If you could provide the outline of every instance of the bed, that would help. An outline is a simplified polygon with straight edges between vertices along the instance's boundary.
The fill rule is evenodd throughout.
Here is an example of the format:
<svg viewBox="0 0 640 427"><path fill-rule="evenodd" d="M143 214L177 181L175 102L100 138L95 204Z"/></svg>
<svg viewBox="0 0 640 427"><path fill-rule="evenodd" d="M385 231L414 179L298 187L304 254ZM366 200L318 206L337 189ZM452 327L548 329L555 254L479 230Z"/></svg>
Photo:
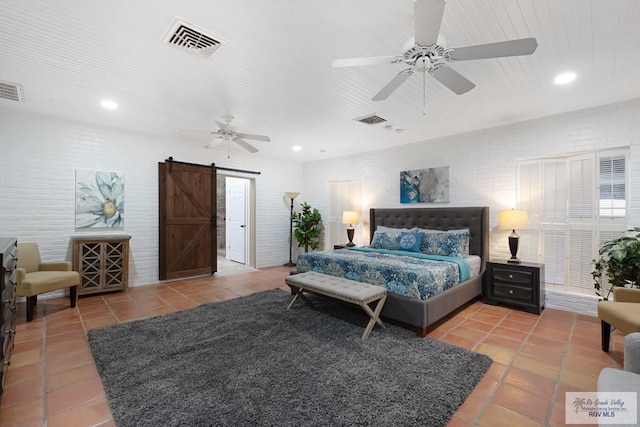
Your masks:
<svg viewBox="0 0 640 427"><path fill-rule="evenodd" d="M446 207L444 208L387 208L370 210L370 235L373 243L375 230L379 227L389 227L395 229L409 229L416 228L443 231L469 229L468 251L470 255L475 256L476 272L468 279L461 271L462 282L455 284L447 283L436 294L426 287L417 287L408 291L391 289L387 286L389 293L382 312L383 317L416 330L418 336L425 336L429 326L482 294L482 279L489 254L489 207ZM307 271L312 268L304 257L319 257L326 256L334 265L337 261L352 262L349 258L360 258L367 256L354 253L368 251L342 249L318 254L300 255L298 272ZM404 260L407 269L413 268L416 260ZM442 273L442 275L453 275L453 273ZM389 256L385 255L370 254L374 256ZM388 251L393 257L394 251Z"/></svg>

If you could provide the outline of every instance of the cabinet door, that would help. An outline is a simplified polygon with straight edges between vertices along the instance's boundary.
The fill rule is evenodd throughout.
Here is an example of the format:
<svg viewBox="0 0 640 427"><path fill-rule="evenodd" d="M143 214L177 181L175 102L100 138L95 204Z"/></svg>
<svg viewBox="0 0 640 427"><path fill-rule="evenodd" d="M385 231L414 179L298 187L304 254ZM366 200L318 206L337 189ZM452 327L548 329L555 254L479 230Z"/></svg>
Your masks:
<svg viewBox="0 0 640 427"><path fill-rule="evenodd" d="M102 290L102 242L92 241L80 241L74 243L77 244L76 252L78 256L77 270L80 276L80 285L79 287L80 293L90 293Z"/></svg>
<svg viewBox="0 0 640 427"><path fill-rule="evenodd" d="M103 289L108 290L122 289L127 286L126 273L126 266L128 259L128 241L108 241L102 243L103 265Z"/></svg>

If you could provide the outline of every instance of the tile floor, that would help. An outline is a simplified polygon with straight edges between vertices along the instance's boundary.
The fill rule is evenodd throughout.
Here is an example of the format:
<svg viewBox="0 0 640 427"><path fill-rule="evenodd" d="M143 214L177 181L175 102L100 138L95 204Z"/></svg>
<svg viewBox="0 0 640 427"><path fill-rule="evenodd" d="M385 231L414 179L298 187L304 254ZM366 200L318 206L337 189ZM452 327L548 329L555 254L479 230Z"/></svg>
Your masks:
<svg viewBox="0 0 640 427"><path fill-rule="evenodd" d="M0 406L0 426L16 426L115 426L85 335L88 330L181 310L205 303L230 299L274 288L286 289L284 279L291 270L282 266L249 273L220 277L202 278L131 288L127 291L79 298L77 308L69 308L67 298L40 299L34 322L26 323L24 303L19 304L16 340ZM474 302L450 316L431 330L429 336L489 355L495 361L489 371L451 420L448 426L564 426L564 396L566 391L594 391L598 374L602 368L610 366L620 367L622 362L622 336L617 333L612 334L612 350L608 355L600 350L600 327L597 318L547 308L538 316L503 307Z"/></svg>

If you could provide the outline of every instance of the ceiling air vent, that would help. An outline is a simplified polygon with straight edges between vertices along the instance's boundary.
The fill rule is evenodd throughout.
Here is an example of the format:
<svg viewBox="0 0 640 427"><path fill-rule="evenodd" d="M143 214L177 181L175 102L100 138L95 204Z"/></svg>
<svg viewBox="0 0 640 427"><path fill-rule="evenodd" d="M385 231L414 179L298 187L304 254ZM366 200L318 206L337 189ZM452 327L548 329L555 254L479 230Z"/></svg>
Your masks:
<svg viewBox="0 0 640 427"><path fill-rule="evenodd" d="M218 37L176 16L166 31L163 37L163 42L186 50L199 56L210 57L214 52L222 43Z"/></svg>
<svg viewBox="0 0 640 427"><path fill-rule="evenodd" d="M361 117L353 119L362 123L373 125L383 122L387 121L387 120L383 118L378 116L374 113Z"/></svg>
<svg viewBox="0 0 640 427"><path fill-rule="evenodd" d="M4 99L22 102L23 98L22 90L22 86L20 85L8 82L0 81L0 99Z"/></svg>

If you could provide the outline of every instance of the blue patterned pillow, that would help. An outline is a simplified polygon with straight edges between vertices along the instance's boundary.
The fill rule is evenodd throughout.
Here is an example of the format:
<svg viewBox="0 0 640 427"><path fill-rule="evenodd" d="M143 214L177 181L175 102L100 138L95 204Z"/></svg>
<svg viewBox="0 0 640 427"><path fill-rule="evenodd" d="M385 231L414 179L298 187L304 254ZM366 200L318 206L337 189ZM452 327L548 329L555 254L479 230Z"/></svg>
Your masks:
<svg viewBox="0 0 640 427"><path fill-rule="evenodd" d="M398 242L398 250L404 251L415 252L420 252L421 243L425 233L417 232L402 232L399 237Z"/></svg>
<svg viewBox="0 0 640 427"><path fill-rule="evenodd" d="M426 233L423 238L420 248L420 252L427 254L449 256L453 256L468 255L469 251L469 245L470 233L467 229L463 231L432 233Z"/></svg>
<svg viewBox="0 0 640 427"><path fill-rule="evenodd" d="M393 250L397 250L400 233L385 232L376 230L370 246L371 248Z"/></svg>

